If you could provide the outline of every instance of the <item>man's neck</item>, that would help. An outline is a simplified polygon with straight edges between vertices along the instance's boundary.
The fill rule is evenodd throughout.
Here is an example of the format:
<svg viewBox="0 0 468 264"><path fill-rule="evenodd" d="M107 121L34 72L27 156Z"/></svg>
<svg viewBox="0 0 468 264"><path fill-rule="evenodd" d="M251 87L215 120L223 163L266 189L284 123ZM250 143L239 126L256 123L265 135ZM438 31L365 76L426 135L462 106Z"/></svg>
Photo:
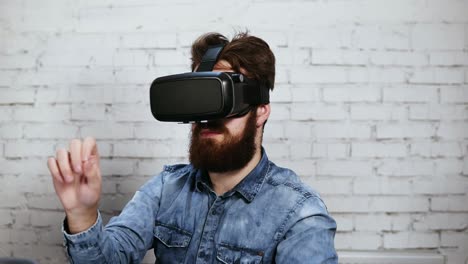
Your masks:
<svg viewBox="0 0 468 264"><path fill-rule="evenodd" d="M261 159L261 149L258 147L252 159L243 167L237 170L220 173L216 172L208 172L212 185L213 189L217 195L222 195L232 189L248 175L257 165Z"/></svg>

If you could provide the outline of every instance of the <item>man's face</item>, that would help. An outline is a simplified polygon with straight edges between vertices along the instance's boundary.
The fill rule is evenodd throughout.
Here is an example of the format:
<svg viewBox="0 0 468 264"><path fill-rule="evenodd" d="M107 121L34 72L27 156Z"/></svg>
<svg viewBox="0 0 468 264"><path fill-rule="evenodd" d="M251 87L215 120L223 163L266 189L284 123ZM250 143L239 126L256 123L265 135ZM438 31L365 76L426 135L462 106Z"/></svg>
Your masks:
<svg viewBox="0 0 468 264"><path fill-rule="evenodd" d="M202 168L212 172L224 172L236 170L245 166L254 156L256 149L256 145L255 140L257 131L256 122L256 112L253 111L241 117L220 119L204 123L196 123L192 125L191 138L189 153L189 159L193 166L197 168ZM227 72L232 71L229 63L220 60L215 66L213 71L222 71Z"/></svg>

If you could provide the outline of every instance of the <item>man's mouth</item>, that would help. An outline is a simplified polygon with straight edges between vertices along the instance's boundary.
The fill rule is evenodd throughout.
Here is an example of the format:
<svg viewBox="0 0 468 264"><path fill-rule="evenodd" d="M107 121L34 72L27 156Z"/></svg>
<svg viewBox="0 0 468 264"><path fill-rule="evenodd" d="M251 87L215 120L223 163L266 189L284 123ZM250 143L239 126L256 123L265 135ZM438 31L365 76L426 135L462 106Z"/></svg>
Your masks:
<svg viewBox="0 0 468 264"><path fill-rule="evenodd" d="M222 133L222 132L215 130L204 128L205 129L201 129L200 134L200 136L204 137L208 137L212 136L221 135Z"/></svg>

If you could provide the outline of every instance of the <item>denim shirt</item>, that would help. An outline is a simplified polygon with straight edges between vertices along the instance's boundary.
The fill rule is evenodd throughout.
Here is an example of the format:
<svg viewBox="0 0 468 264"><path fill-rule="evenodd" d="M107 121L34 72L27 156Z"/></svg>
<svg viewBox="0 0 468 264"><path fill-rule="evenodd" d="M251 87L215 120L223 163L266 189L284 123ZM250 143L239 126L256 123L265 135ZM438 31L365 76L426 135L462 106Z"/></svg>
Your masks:
<svg viewBox="0 0 468 264"><path fill-rule="evenodd" d="M164 171L143 185L125 207L119 216L112 218L104 228L100 214L95 224L87 230L76 234L68 234L63 226L66 248L72 263L140 263L148 250L153 248L157 263L331 263L337 263L337 255L334 248L335 222L328 213L325 205L317 193L302 183L297 175L291 170L279 167L267 159L266 153L262 150L262 158L258 165L232 190L220 196L213 191L207 173L187 165L165 166Z"/></svg>

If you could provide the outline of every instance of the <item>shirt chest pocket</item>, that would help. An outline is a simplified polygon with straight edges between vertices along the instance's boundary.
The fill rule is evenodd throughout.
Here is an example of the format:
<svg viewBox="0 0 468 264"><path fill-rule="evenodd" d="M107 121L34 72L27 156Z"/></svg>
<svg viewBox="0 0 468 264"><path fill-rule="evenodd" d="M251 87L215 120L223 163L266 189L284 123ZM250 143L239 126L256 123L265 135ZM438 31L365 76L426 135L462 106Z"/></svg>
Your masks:
<svg viewBox="0 0 468 264"><path fill-rule="evenodd" d="M258 251L244 248L240 248L228 245L222 244L218 245L217 254L217 259L219 263L230 264L257 264L262 263L263 253L262 251Z"/></svg>
<svg viewBox="0 0 468 264"><path fill-rule="evenodd" d="M153 245L158 262L163 263L182 263L184 260L191 240L192 234L189 232L173 226L167 225L160 223L156 223L154 230L154 241Z"/></svg>

